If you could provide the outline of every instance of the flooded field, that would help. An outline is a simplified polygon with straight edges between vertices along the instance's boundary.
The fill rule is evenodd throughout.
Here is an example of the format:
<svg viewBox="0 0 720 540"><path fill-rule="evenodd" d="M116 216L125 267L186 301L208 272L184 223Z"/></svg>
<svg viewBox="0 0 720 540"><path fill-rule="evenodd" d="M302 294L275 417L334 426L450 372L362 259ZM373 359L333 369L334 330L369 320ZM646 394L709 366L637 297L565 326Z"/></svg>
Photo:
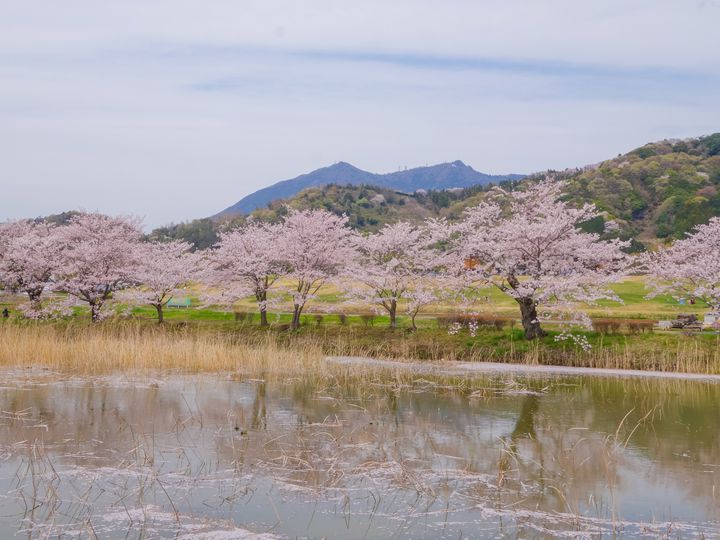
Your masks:
<svg viewBox="0 0 720 540"><path fill-rule="evenodd" d="M3 371L0 406L0 537L165 538L370 538L623 537L720 538L720 383L693 380L502 374L474 375L470 385L425 373L402 380L394 376L346 378L336 384L303 379L271 381L217 375L72 377L38 370Z"/></svg>

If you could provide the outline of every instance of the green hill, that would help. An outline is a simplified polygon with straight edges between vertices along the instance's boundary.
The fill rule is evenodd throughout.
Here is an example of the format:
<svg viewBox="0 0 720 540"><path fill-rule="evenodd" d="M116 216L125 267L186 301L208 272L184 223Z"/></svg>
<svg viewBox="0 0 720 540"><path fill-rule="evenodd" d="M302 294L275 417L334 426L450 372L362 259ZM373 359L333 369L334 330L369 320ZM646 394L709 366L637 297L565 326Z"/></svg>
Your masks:
<svg viewBox="0 0 720 540"><path fill-rule="evenodd" d="M490 186L475 186L471 188L446 191L432 191L409 194L369 185L352 186L328 185L320 187L308 189L289 199L272 202L268 208L254 211L252 215L258 219L274 221L280 218L286 211L287 207L299 209L325 209L335 213L348 215L350 227L366 231L376 231L386 224L400 221L421 222L430 217L457 215L476 197L480 198Z"/></svg>
<svg viewBox="0 0 720 540"><path fill-rule="evenodd" d="M568 181L567 195L579 204L586 201L594 202L604 213L604 217L584 226L589 230L602 231L604 220L615 220L621 227L620 237L633 239L635 249L641 249L682 236L694 226L720 214L720 132L709 136L684 140L669 140L652 143L592 166L575 169L539 173L518 181L507 180L499 184L506 189L513 189L524 182L537 180L549 174ZM407 193L370 185L330 185L307 189L289 198L270 202L266 208L254 210L251 215L259 219L276 221L285 213L287 206L299 209L324 209L349 216L351 226L362 231L376 231L385 224L402 220L420 222L429 217L442 216L452 220L460 217L464 209L479 203L493 184L478 185L463 189ZM246 218L242 215L231 220L213 221L206 219L161 228L152 233L155 238L183 238L202 248L213 242L217 230L242 224Z"/></svg>
<svg viewBox="0 0 720 540"><path fill-rule="evenodd" d="M695 225L706 222L710 217L720 215L720 132L706 137L684 140L669 140L648 144L628 153L592 166L577 170L559 172L557 176L569 180L568 195L579 201L592 201L612 219L617 220L627 236L651 245L663 240L681 237Z"/></svg>

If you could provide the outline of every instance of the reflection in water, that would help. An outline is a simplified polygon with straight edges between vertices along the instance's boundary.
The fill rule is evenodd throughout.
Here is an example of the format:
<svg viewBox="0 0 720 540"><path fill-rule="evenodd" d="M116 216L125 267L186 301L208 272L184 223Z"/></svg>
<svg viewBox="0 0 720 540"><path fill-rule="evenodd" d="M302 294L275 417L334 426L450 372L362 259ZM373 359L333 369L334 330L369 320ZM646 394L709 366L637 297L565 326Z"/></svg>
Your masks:
<svg viewBox="0 0 720 540"><path fill-rule="evenodd" d="M271 383L260 380L233 381L211 376L165 376L160 380L108 378L80 379L8 372L0 394L0 538L19 533L32 537L67 535L94 538L244 538L253 531L269 538L464 538L518 536L718 537L720 460L720 386L702 382L584 378L528 379L479 378L462 391L423 378L404 388L359 379L328 387L307 379Z"/></svg>

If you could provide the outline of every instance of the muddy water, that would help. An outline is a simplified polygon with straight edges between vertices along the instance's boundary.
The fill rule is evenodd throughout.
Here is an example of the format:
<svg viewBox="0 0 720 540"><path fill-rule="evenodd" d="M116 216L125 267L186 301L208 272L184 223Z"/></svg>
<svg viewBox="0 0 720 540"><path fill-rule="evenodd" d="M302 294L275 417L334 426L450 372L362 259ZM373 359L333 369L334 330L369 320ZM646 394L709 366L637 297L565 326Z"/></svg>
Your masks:
<svg viewBox="0 0 720 540"><path fill-rule="evenodd" d="M720 538L720 384L699 381L566 377L477 376L471 386L459 389L425 375L406 386L375 379L330 386L309 381L232 380L222 376L192 376L71 378L46 372L3 372L0 404L0 537L175 538L357 538L634 537Z"/></svg>

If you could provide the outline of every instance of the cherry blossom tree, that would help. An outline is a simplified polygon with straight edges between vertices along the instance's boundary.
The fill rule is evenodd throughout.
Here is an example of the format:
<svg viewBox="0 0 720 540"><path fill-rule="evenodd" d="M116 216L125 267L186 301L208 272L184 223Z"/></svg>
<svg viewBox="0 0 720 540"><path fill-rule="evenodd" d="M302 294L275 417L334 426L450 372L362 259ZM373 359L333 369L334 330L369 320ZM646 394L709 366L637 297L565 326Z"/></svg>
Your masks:
<svg viewBox="0 0 720 540"><path fill-rule="evenodd" d="M406 291L404 295L407 301L406 312L410 318L412 331L417 331L416 319L420 312L425 308L441 301L452 297L454 291L457 295L459 291L450 286L447 280L435 280L426 281L415 287Z"/></svg>
<svg viewBox="0 0 720 540"><path fill-rule="evenodd" d="M619 279L627 260L621 249L629 244L618 240L601 240L599 235L583 232L578 225L597 216L598 212L592 203L576 208L561 199L563 183L547 179L521 190L508 193L498 189L491 193L483 203L466 211L463 221L452 229L456 266L462 266L466 275L481 283L495 286L515 299L519 306L526 339L532 339L545 336L538 315L538 307L557 308L580 315L577 304L602 299L620 300L606 286Z"/></svg>
<svg viewBox="0 0 720 540"><path fill-rule="evenodd" d="M270 289L285 272L287 266L282 260L280 242L282 230L280 225L251 221L244 227L221 234L219 241L207 257L209 267L206 280L212 285L218 287L227 292L234 291L227 296L234 300L245 297L249 293L254 295L260 314L260 326L268 326L267 314Z"/></svg>
<svg viewBox="0 0 720 540"><path fill-rule="evenodd" d="M706 224L697 226L686 238L675 241L672 246L645 255L642 262L644 268L651 278L649 284L652 290L650 297L660 294L670 294L676 297L694 297L702 300L714 310L720 310L720 218L714 217Z"/></svg>
<svg viewBox="0 0 720 540"><path fill-rule="evenodd" d="M181 241L169 242L145 242L137 243L134 247L134 260L131 272L131 280L139 286L123 291L123 297L134 303L150 305L156 309L159 324L164 322L164 308L172 297L183 293L197 271L197 257L190 253L191 247L189 243Z"/></svg>
<svg viewBox="0 0 720 540"><path fill-rule="evenodd" d="M412 315L413 327L415 318L421 308L428 304L428 290L424 284L436 264L437 258L432 246L434 239L427 229L404 222L384 226L378 233L355 237L354 244L358 254L349 269L349 278L354 281L359 281L362 285L349 288L348 297L375 305L388 313L391 327L395 327L398 305L402 300L411 301L413 308L408 312Z"/></svg>
<svg viewBox="0 0 720 540"><path fill-rule="evenodd" d="M302 311L308 300L315 296L320 288L330 279L339 276L355 257L355 251L352 244L353 232L347 227L348 217L336 215L324 210L312 210L300 211L291 209L284 218L281 227L281 238L279 242L279 254L283 263L287 268L287 274L296 283L290 292L293 298L293 311L292 328L299 328Z"/></svg>
<svg viewBox="0 0 720 540"><path fill-rule="evenodd" d="M0 282L5 289L26 294L30 304L23 310L26 316L35 318L43 316L42 295L50 283L54 272L58 265L62 244L58 242L55 227L47 223L28 220L21 220L3 224L0 228Z"/></svg>
<svg viewBox="0 0 720 540"><path fill-rule="evenodd" d="M68 224L57 228L58 241L64 244L56 277L55 290L62 291L89 305L92 322L100 320L104 315L103 308L114 293L136 283L137 247L141 237L141 232L138 219L126 217L112 217L96 213L82 213L72 218Z"/></svg>

